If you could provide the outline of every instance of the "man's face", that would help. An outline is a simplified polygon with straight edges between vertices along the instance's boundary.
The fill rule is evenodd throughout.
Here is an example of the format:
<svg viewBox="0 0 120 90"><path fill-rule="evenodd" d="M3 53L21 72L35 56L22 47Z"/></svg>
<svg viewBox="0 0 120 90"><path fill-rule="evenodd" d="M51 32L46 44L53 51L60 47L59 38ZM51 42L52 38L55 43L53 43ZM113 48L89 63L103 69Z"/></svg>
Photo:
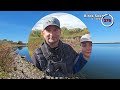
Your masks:
<svg viewBox="0 0 120 90"><path fill-rule="evenodd" d="M60 36L61 32L60 28L56 27L58 26L51 25L49 26L44 30L43 30L42 34L43 32L43 36L47 43L51 44L58 43L60 39Z"/></svg>
<svg viewBox="0 0 120 90"><path fill-rule="evenodd" d="M88 58L89 58L91 53L92 47L92 42L86 41L87 42L82 42L81 44L82 48L82 52L85 57Z"/></svg>

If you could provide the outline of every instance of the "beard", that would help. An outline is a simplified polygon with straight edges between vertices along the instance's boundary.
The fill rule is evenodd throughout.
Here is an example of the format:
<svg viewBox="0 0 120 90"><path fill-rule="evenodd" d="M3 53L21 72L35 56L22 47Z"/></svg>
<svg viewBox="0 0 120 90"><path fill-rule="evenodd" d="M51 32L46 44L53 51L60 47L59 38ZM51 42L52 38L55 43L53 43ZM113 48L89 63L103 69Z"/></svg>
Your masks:
<svg viewBox="0 0 120 90"><path fill-rule="evenodd" d="M59 39L57 38L50 38L49 37L48 42L52 44L59 42Z"/></svg>
<svg viewBox="0 0 120 90"><path fill-rule="evenodd" d="M58 46L59 40L60 39L55 38L53 39L49 39L47 43L48 43L49 46L53 48Z"/></svg>

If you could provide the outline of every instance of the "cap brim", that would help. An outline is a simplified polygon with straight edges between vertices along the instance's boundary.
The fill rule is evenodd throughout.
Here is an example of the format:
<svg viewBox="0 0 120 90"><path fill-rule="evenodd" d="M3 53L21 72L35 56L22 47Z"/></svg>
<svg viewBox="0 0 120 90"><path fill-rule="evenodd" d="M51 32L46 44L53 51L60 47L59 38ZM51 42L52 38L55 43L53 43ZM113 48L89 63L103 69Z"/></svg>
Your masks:
<svg viewBox="0 0 120 90"><path fill-rule="evenodd" d="M81 42L80 43L85 42L89 41L87 42L92 42L92 40L91 39L87 39L85 38L79 41Z"/></svg>
<svg viewBox="0 0 120 90"><path fill-rule="evenodd" d="M53 26L51 25L56 26L59 28L61 28L56 24L52 24L48 25L42 29L44 30L49 26Z"/></svg>

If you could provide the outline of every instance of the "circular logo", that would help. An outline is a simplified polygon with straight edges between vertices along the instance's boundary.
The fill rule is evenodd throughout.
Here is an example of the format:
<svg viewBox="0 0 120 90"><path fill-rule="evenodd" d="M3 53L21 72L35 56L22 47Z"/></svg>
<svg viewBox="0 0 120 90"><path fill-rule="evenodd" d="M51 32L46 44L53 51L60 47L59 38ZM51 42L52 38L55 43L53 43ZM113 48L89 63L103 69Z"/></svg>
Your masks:
<svg viewBox="0 0 120 90"><path fill-rule="evenodd" d="M107 14L103 15L103 17L101 18L101 22L103 26L108 27L112 26L114 23L114 17L113 19L112 15L108 14Z"/></svg>

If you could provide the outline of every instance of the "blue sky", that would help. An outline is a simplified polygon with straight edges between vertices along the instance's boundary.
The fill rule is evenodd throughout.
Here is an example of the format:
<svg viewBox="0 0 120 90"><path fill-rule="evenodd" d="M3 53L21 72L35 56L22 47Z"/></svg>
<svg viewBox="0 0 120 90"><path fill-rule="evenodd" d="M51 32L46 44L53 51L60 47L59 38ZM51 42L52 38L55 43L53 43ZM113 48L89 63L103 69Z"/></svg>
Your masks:
<svg viewBox="0 0 120 90"><path fill-rule="evenodd" d="M49 14L55 13L58 12L68 13L73 15L79 18L87 27L90 32L93 42L120 42L120 12L118 11L0 11L0 40L5 39L12 40L16 42L20 40L20 41L27 42L28 42L29 36L30 33L34 25L43 17ZM110 14L112 15L114 19L114 23L111 27L107 27L103 26L100 20L92 20L92 18L85 18L84 16L85 14L102 15L106 14Z"/></svg>

